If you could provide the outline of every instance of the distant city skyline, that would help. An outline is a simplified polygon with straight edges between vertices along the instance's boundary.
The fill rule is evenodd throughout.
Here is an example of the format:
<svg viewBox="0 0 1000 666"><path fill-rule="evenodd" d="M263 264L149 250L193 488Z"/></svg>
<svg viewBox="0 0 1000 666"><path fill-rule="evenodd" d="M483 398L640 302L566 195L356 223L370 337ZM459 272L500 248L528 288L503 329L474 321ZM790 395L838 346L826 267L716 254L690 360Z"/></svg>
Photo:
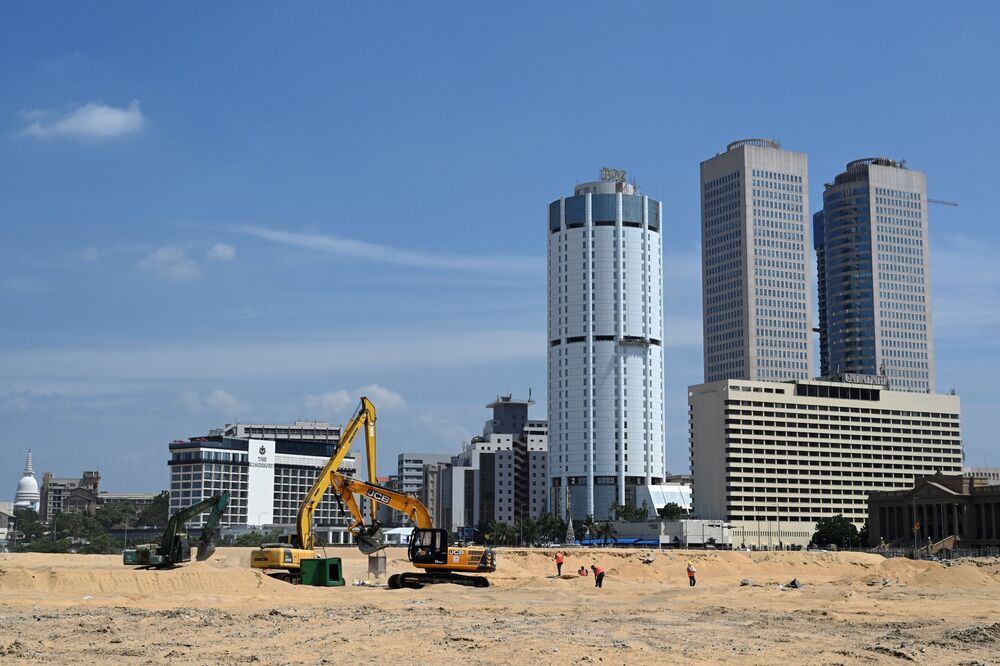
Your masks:
<svg viewBox="0 0 1000 666"><path fill-rule="evenodd" d="M769 137L809 156L811 217L828 182L856 157L887 154L928 175L928 196L960 202L932 210L930 241L936 390L961 394L963 441L971 466L1000 466L991 419L1000 400L995 331L1000 322L1000 233L993 217L993 162L1000 140L991 130L1000 98L992 68L1000 53L992 32L1000 11L993 3L965 3L960 11L937 5L839 5L866 16L829 31L812 29L829 19L820 6L788 2L766 6L635 3L621 20L602 23L605 41L583 40L607 5L531 6L531 16L481 5L258 7L235 16L224 7L206 7L194 26L188 14L167 6L11 6L0 29L0 305L0 482L13 494L30 447L36 473L72 474L98 467L108 491L166 488L164 444L239 420L285 422L309 418L344 424L362 392L379 407L380 471L392 470L401 451L453 451L478 432L483 402L501 390L546 401L546 231L539 223L553 197L606 165L622 168L663 205L663 341L667 468L675 474L687 468L687 387L702 381L699 163L737 137ZM927 49L879 48L887 34L927 35ZM608 44L628 44L628 57L608 56Z"/></svg>

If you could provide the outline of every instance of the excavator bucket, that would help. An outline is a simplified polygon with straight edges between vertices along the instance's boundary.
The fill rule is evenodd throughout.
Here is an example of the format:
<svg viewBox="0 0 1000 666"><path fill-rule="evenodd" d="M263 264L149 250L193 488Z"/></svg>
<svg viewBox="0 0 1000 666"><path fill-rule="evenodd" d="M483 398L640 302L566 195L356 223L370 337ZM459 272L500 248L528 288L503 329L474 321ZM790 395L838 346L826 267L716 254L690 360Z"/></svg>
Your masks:
<svg viewBox="0 0 1000 666"><path fill-rule="evenodd" d="M197 542L197 548L196 561L205 561L210 558L217 548L214 543L202 541Z"/></svg>
<svg viewBox="0 0 1000 666"><path fill-rule="evenodd" d="M386 544L382 540L382 535L380 530L372 535L357 535L356 542L360 551L364 554L369 555L385 548Z"/></svg>

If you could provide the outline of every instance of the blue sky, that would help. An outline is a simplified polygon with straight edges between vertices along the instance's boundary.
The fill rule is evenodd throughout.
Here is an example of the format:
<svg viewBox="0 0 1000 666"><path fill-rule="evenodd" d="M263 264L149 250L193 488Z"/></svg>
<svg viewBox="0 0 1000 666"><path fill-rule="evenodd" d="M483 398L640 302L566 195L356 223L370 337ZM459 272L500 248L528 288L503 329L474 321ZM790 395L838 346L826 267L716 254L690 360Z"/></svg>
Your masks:
<svg viewBox="0 0 1000 666"><path fill-rule="evenodd" d="M534 391L536 416L545 416L545 206L606 166L626 168L646 193L664 201L664 232L668 467L687 469L686 386L701 381L698 164L738 137L765 136L809 155L813 211L823 187L849 160L880 154L928 173L930 195L962 204L930 210L938 390L957 389L963 400L963 427L969 463L1000 465L991 419L1000 400L996 330L1000 322L1000 235L994 210L1000 49L994 36L1000 13L996 3L841 2L835 10L815 3L335 3L145 4L5 4L0 13L0 485L12 493L29 446L37 469L68 475L99 466L108 490L165 488L167 443L234 420L320 418L343 423L364 389L379 406L380 470L389 471L402 450L455 451L483 426L486 403L500 393Z"/></svg>

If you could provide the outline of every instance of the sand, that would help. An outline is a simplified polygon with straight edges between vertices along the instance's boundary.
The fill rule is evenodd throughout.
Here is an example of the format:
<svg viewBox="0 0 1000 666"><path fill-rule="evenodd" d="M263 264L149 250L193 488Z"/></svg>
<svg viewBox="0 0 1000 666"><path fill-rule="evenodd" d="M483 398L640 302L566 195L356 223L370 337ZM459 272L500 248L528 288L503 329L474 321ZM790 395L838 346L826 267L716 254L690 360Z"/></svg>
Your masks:
<svg viewBox="0 0 1000 666"><path fill-rule="evenodd" d="M485 590L444 585L409 591L350 586L351 579L367 578L367 558L351 548L327 551L343 558L347 588L313 588L280 583L249 568L249 549L220 548L209 561L158 572L122 566L120 556L0 554L0 663L91 664L135 664L512 663L869 663L1000 664L1000 560L966 561L952 566L854 553L782 553L698 552L568 549L563 579L554 577L553 550L500 549L492 587ZM594 589L593 578L565 574L595 562L607 569L604 589ZM402 549L387 550L389 573L411 570ZM684 572L688 559L698 568L698 586L690 589ZM800 590L782 586L795 577L806 586Z"/></svg>

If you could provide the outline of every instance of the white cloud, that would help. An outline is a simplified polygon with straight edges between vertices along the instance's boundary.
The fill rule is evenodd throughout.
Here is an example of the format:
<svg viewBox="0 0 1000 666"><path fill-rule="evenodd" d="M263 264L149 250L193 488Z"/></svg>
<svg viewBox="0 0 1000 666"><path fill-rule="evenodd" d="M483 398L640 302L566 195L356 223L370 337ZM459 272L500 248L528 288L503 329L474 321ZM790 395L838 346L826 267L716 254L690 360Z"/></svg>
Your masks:
<svg viewBox="0 0 1000 666"><path fill-rule="evenodd" d="M377 409L394 409L404 407L406 403L403 397L397 392L377 384L372 384L350 391L341 389L318 395L309 395L306 399L307 408L318 411L326 415L340 414L349 409L353 409L358 403L361 396L368 397Z"/></svg>
<svg viewBox="0 0 1000 666"><path fill-rule="evenodd" d="M429 411L420 414L417 420L423 430L429 430L435 437L443 442L447 442L452 446L456 445L460 442L465 442L470 441L472 437L472 433L463 425L456 423L450 419Z"/></svg>
<svg viewBox="0 0 1000 666"><path fill-rule="evenodd" d="M0 368L6 378L43 389L57 382L84 382L95 388L101 383L164 381L172 380L213 382L225 377L226 381L259 380L262 372L280 372L284 378L322 377L354 370L399 369L475 368L498 363L544 362L546 349L544 329L517 329L438 331L400 329L383 336L368 335L333 341L298 341L266 342L228 341L211 344L188 343L123 347L76 347L70 348L0 349Z"/></svg>
<svg viewBox="0 0 1000 666"><path fill-rule="evenodd" d="M223 390L215 389L205 398L205 404L210 408L220 412L233 412L244 408L246 406L233 395Z"/></svg>
<svg viewBox="0 0 1000 666"><path fill-rule="evenodd" d="M244 232L270 242L317 252L415 268L452 270L481 273L503 273L518 275L527 272L541 273L544 266L544 257L538 256L472 255L448 255L435 252L404 249L357 240L341 238L326 234L312 233L299 233L255 227L246 227Z"/></svg>
<svg viewBox="0 0 1000 666"><path fill-rule="evenodd" d="M94 102L83 105L61 115L45 110L28 110L21 115L31 123L21 131L22 135L39 139L60 138L91 139L103 139L114 138L136 133L142 130L146 122L141 110L139 100L133 100L126 108L116 107Z"/></svg>
<svg viewBox="0 0 1000 666"><path fill-rule="evenodd" d="M236 255L236 249L231 245L223 243L217 243L210 248L207 254L208 258L223 261L229 261L235 259Z"/></svg>
<svg viewBox="0 0 1000 666"><path fill-rule="evenodd" d="M229 417L234 418L238 416L237 412L247 409L247 405L232 394L220 389L216 389L205 395L193 390L186 390L181 392L176 399L177 404L188 411L198 413L206 410L224 414Z"/></svg>
<svg viewBox="0 0 1000 666"><path fill-rule="evenodd" d="M153 273L163 278L180 281L193 279L199 276L200 270L196 262L188 256L184 249L176 246L165 246L156 249L138 263L139 268Z"/></svg>

